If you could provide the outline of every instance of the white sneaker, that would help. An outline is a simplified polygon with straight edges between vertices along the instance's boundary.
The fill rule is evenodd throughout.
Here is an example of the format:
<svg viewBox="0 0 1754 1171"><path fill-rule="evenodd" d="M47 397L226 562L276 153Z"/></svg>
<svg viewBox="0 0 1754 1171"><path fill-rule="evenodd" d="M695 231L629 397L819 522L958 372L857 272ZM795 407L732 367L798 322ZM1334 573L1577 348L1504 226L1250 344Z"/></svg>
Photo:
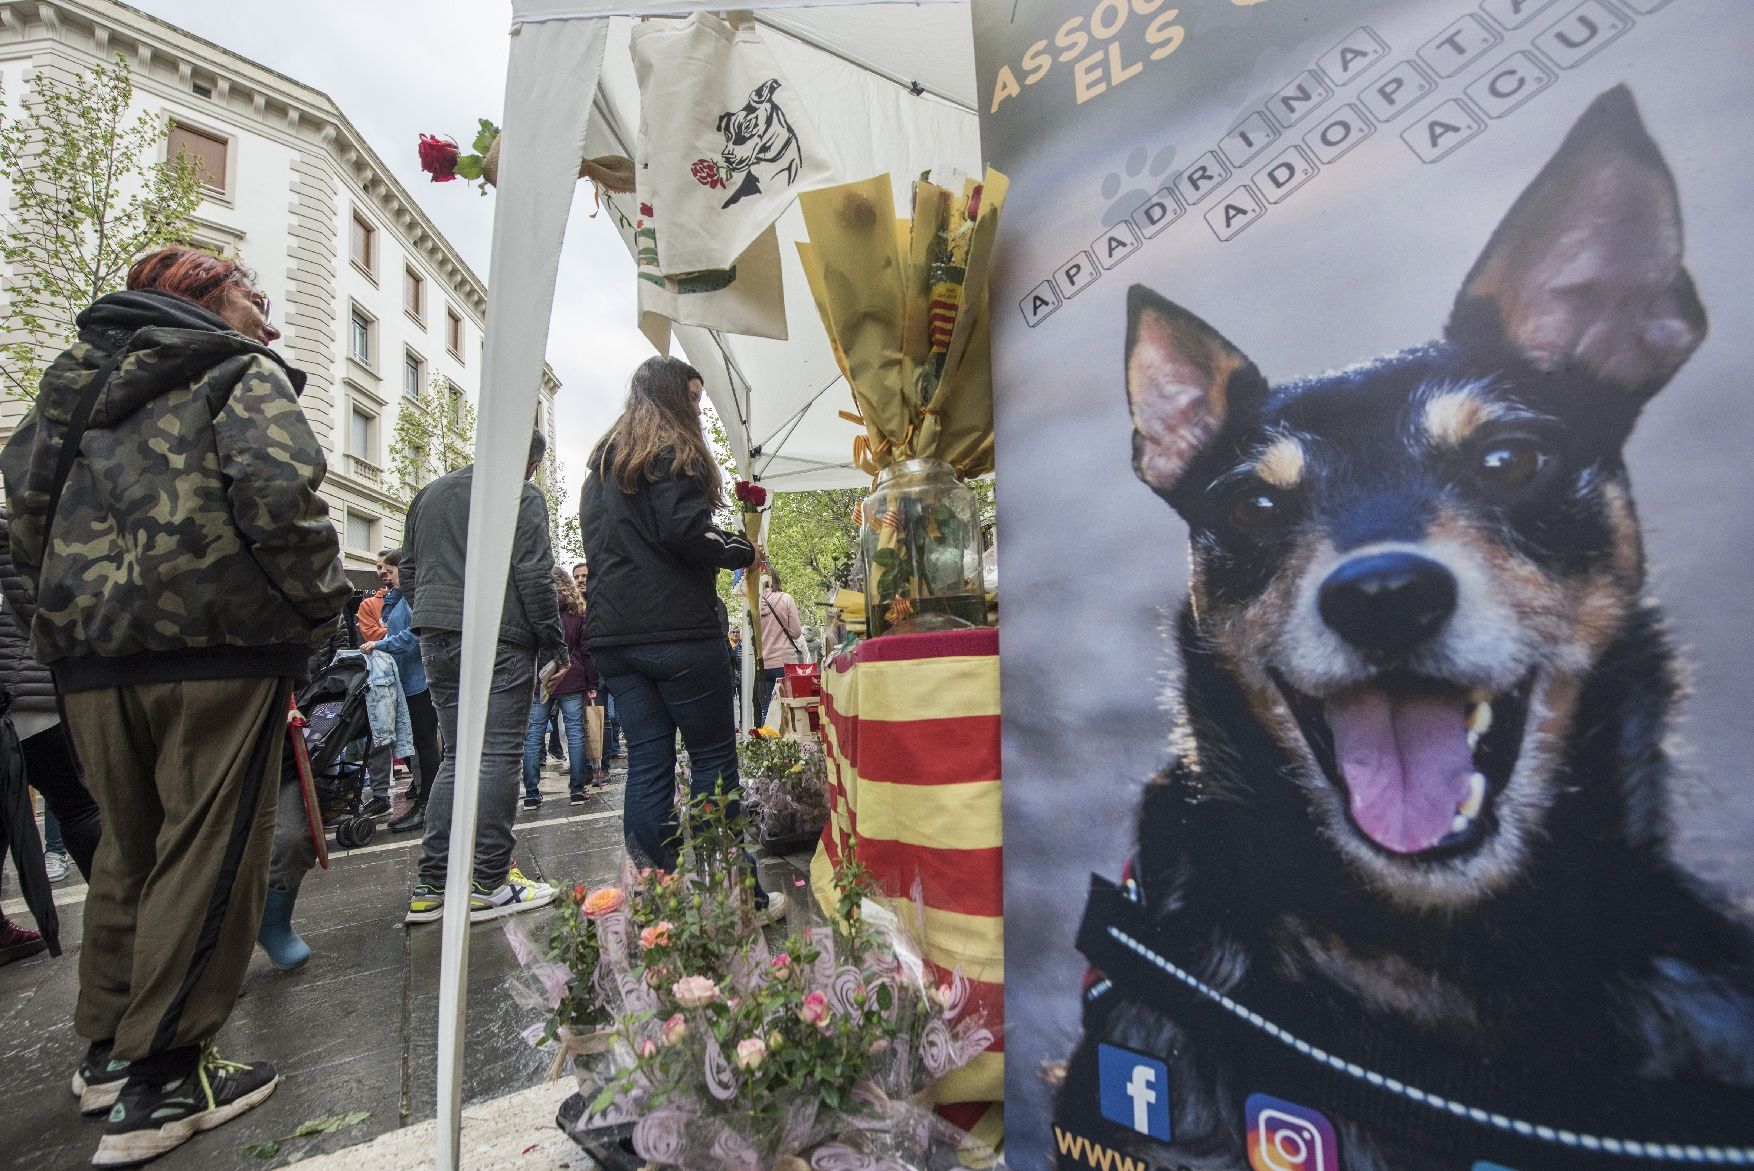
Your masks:
<svg viewBox="0 0 1754 1171"><path fill-rule="evenodd" d="M65 851L54 851L45 853L44 857L47 876L51 882L58 882L66 878L70 872L71 864L70 856Z"/></svg>
<svg viewBox="0 0 1754 1171"><path fill-rule="evenodd" d="M545 883L530 880L514 867L508 875L507 881L491 892L486 890L480 883L472 883L471 889L469 918L472 923L479 923L546 906L557 896L557 889Z"/></svg>
<svg viewBox="0 0 1754 1171"><path fill-rule="evenodd" d="M789 902L787 894L781 890L767 891L767 904L765 909L757 912L756 917L758 923L763 924L783 922L785 917Z"/></svg>

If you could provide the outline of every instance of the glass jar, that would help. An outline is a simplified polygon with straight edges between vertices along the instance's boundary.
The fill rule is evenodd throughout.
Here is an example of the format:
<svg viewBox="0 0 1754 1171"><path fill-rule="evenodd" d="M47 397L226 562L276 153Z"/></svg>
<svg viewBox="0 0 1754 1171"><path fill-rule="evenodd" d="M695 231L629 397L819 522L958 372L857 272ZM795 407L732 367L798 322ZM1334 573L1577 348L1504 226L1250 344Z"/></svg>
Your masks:
<svg viewBox="0 0 1754 1171"><path fill-rule="evenodd" d="M944 460L916 458L889 466L880 473L873 492L863 503L860 548L869 635L956 629L985 625L987 610L981 572L982 547L977 496Z"/></svg>

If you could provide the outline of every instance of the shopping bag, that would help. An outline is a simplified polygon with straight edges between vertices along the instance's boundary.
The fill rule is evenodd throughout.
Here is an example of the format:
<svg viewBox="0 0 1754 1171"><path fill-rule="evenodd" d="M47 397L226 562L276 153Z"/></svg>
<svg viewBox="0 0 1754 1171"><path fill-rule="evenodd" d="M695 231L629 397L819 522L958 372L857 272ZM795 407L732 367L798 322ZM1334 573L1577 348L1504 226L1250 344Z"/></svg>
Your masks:
<svg viewBox="0 0 1754 1171"><path fill-rule="evenodd" d="M587 760L596 763L597 767L604 767L606 763L603 756L605 707L588 702L584 705L585 721L586 749Z"/></svg>
<svg viewBox="0 0 1754 1171"><path fill-rule="evenodd" d="M636 180L638 203L661 228L659 271L668 277L732 269L802 191L838 180L821 138L807 114L802 94L789 84L755 22L745 12L727 19L702 11L682 18L638 21L631 30L631 48L640 101Z"/></svg>
<svg viewBox="0 0 1754 1171"><path fill-rule="evenodd" d="M709 328L720 332L784 340L788 339L777 234L771 229L761 234L729 270L698 272L681 277L666 277L659 269L659 232L650 208L638 208L630 215L620 205L625 201L619 198L604 201L636 260L637 278L638 327L660 354L669 353L671 323Z"/></svg>

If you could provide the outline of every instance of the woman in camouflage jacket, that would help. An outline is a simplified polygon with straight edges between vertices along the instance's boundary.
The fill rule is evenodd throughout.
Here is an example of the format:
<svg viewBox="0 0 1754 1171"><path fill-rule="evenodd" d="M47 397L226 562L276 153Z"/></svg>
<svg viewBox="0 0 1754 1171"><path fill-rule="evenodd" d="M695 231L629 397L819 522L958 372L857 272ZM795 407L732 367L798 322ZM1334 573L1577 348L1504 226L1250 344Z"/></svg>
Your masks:
<svg viewBox="0 0 1754 1171"><path fill-rule="evenodd" d="M291 684L349 594L333 525L318 493L326 462L296 397L304 378L268 346L280 335L268 321L268 303L241 264L179 247L147 256L129 272L128 291L103 297L78 317L79 339L50 366L35 405L0 453L16 564L39 602L29 633L36 657L53 671L104 827L86 902L76 1028L92 1045L73 1083L88 1113L114 1103L94 1163L114 1166L153 1157L265 1100L278 1080L271 1065L220 1061L211 1044L237 997L262 916ZM50 504L68 435L86 413L57 507Z"/></svg>

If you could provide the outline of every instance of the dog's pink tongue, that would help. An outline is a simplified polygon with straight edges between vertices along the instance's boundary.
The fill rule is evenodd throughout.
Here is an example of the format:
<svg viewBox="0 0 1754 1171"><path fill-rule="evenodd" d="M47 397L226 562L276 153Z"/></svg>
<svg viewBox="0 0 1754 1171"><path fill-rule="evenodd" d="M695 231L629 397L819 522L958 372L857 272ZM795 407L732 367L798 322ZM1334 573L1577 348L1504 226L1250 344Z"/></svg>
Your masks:
<svg viewBox="0 0 1754 1171"><path fill-rule="evenodd" d="M1432 848L1450 832L1451 821L1465 798L1473 764L1466 737L1465 713L1460 698L1437 695L1393 695L1374 687L1358 687L1328 701L1325 713L1334 735L1336 759L1348 790L1352 816L1359 828L1382 848L1409 855Z"/></svg>

